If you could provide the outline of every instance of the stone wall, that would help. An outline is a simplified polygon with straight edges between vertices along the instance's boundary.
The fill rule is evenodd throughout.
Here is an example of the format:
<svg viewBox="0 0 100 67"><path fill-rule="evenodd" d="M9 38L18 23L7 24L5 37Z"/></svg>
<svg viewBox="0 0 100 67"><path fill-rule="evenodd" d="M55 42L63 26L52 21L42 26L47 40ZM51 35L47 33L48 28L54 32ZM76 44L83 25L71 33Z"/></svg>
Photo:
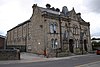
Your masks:
<svg viewBox="0 0 100 67"><path fill-rule="evenodd" d="M20 60L20 51L19 50L9 49L3 49L5 50L0 50L0 60Z"/></svg>

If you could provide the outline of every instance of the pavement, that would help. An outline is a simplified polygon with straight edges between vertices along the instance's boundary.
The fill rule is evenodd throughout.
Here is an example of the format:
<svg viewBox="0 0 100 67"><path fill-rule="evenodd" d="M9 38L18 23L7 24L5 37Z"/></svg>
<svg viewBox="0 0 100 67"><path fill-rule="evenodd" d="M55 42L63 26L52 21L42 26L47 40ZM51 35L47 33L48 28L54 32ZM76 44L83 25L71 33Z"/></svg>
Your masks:
<svg viewBox="0 0 100 67"><path fill-rule="evenodd" d="M21 56L21 60L7 60L1 61L0 59L0 64L12 64L21 63L25 63L36 62L49 61L57 60L66 59L70 59L70 58L84 56L90 55L92 54L81 55L77 55L65 57L61 57L55 58L57 57L51 58L45 58L44 55L39 55L30 53L26 53L25 52L21 53L21 54L20 58Z"/></svg>

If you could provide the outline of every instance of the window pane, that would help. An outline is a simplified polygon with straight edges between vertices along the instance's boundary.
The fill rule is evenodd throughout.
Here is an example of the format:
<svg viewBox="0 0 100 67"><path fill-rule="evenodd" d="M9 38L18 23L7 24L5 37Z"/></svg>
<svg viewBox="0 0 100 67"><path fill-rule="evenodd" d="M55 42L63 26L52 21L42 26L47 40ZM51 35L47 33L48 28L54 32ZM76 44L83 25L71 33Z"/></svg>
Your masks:
<svg viewBox="0 0 100 67"><path fill-rule="evenodd" d="M58 25L54 24L54 33L56 33L56 30L57 26Z"/></svg>
<svg viewBox="0 0 100 67"><path fill-rule="evenodd" d="M54 33L54 27L52 23L50 26L50 32L53 33Z"/></svg>
<svg viewBox="0 0 100 67"><path fill-rule="evenodd" d="M54 39L51 39L51 45L53 49L54 47Z"/></svg>
<svg viewBox="0 0 100 67"><path fill-rule="evenodd" d="M58 42L56 38L55 41L54 48L57 48Z"/></svg>

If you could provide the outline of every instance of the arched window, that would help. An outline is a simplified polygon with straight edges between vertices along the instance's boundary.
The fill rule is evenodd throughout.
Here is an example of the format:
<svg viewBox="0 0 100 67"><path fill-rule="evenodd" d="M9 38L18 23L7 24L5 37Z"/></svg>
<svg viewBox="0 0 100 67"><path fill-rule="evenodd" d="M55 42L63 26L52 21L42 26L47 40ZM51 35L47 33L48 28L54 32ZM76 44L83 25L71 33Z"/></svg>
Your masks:
<svg viewBox="0 0 100 67"><path fill-rule="evenodd" d="M78 27L76 25L76 34L78 34Z"/></svg>
<svg viewBox="0 0 100 67"><path fill-rule="evenodd" d="M54 48L57 48L58 44L57 38L56 40L55 38L55 43Z"/></svg>
<svg viewBox="0 0 100 67"><path fill-rule="evenodd" d="M87 28L84 28L84 34L87 35L88 35L88 33Z"/></svg>
<svg viewBox="0 0 100 67"><path fill-rule="evenodd" d="M54 33L56 33L57 29L57 24L56 23L52 24L54 25Z"/></svg>
<svg viewBox="0 0 100 67"><path fill-rule="evenodd" d="M78 26L77 25L73 25L73 34L78 34Z"/></svg>
<svg viewBox="0 0 100 67"><path fill-rule="evenodd" d="M79 42L77 38L76 43L76 48L80 47L79 46Z"/></svg>
<svg viewBox="0 0 100 67"><path fill-rule="evenodd" d="M52 23L51 25L50 23L50 33L56 33L57 29L57 24L56 23Z"/></svg>
<svg viewBox="0 0 100 67"><path fill-rule="evenodd" d="M64 33L63 39L65 40L68 36L68 32L66 30Z"/></svg>
<svg viewBox="0 0 100 67"><path fill-rule="evenodd" d="M51 39L51 45L53 49L54 47L54 39Z"/></svg>
<svg viewBox="0 0 100 67"><path fill-rule="evenodd" d="M51 42L52 49L56 49L58 45L58 43L57 39L53 39L52 37Z"/></svg>
<svg viewBox="0 0 100 67"><path fill-rule="evenodd" d="M77 28L73 27L73 34L75 34L76 29Z"/></svg>
<svg viewBox="0 0 100 67"><path fill-rule="evenodd" d="M53 24L50 24L50 33L54 33L54 28Z"/></svg>

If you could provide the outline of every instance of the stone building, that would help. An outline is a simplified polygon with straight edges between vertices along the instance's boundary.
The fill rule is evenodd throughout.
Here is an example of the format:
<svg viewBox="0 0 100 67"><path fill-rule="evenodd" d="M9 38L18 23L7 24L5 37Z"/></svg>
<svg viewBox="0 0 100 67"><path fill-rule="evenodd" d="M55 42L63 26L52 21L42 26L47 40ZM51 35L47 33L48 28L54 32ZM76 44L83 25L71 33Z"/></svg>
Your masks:
<svg viewBox="0 0 100 67"><path fill-rule="evenodd" d="M24 46L25 51L39 54L43 54L47 56L48 57L58 56L63 55L68 55L73 53L76 54L80 54L88 52L92 50L91 46L90 31L90 23L85 21L81 18L81 13L76 13L74 9L74 7L70 12L65 5L62 9L62 11L60 11L57 7L56 10L53 6L51 9L51 5L47 4L45 8L37 6L37 4L32 5L33 11L31 18L28 20L22 23L11 29L7 32L7 46L20 46ZM19 48L23 49L21 47Z"/></svg>

